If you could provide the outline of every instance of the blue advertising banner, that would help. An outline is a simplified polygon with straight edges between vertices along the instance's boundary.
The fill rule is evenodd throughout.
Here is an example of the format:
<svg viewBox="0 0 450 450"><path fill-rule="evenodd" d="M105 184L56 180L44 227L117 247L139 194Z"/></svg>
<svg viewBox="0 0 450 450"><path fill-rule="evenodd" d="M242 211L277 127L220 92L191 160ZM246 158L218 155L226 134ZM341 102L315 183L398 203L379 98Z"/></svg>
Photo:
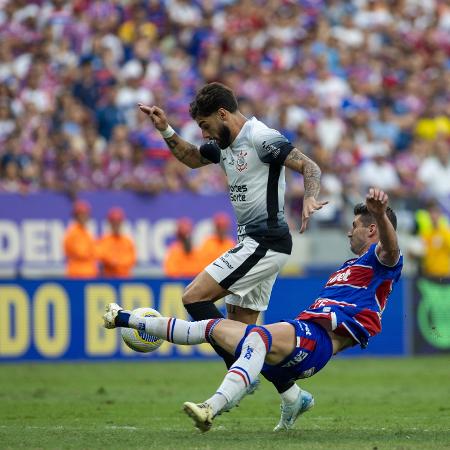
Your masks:
<svg viewBox="0 0 450 450"><path fill-rule="evenodd" d="M100 280L90 281L48 280L0 281L0 361L43 360L127 359L148 358L155 359L186 358L205 358L216 357L208 343L198 346L176 346L165 342L156 352L144 355L131 351L122 341L119 330L104 330L102 320L105 303L118 302L127 309L148 306L155 308L165 316L173 316L189 320L180 300L187 281L161 279L122 281ZM275 285L269 309L262 318L263 324L295 317L299 312L310 304L325 280L320 278L302 279L279 279ZM403 284L399 283L391 296L383 318L383 332L373 339L366 350L353 349L345 353L364 355L403 355L406 350L403 300Z"/></svg>
<svg viewBox="0 0 450 450"><path fill-rule="evenodd" d="M109 209L115 205L123 208L127 217L125 230L134 240L137 250L138 267L160 267L168 245L173 238L177 219L184 216L190 217L194 224L194 240L199 240L212 229L211 218L217 211L226 212L234 222L234 214L227 194L213 195L198 195L191 193L163 194L156 196L134 194L130 192L102 192L82 193L81 198L88 201L92 207L92 220L89 225L94 235L99 236L106 228L106 216ZM48 271L52 268L63 269L64 259L62 243L65 230L71 218L72 201L62 194L48 192L27 195L13 194L0 195L0 268L14 268L19 275L24 268L42 268Z"/></svg>

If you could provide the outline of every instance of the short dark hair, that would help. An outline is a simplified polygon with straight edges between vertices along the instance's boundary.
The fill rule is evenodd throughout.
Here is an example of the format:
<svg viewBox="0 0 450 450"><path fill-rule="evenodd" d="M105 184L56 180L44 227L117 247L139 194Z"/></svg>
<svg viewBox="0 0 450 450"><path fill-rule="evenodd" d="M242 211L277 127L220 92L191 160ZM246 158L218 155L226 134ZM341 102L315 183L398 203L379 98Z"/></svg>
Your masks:
<svg viewBox="0 0 450 450"><path fill-rule="evenodd" d="M209 116L215 112L220 108L223 108L233 113L237 111L238 107L238 103L233 92L229 87L217 82L213 82L206 85L199 90L194 100L190 105L189 113L194 120L198 117L205 117Z"/></svg>
<svg viewBox="0 0 450 450"><path fill-rule="evenodd" d="M375 223L375 219L369 211L365 203L360 203L354 206L354 216L361 215L361 220L365 226ZM393 226L396 231L397 227L397 218L395 213L392 208L388 206L387 211L386 209L386 214L389 220Z"/></svg>

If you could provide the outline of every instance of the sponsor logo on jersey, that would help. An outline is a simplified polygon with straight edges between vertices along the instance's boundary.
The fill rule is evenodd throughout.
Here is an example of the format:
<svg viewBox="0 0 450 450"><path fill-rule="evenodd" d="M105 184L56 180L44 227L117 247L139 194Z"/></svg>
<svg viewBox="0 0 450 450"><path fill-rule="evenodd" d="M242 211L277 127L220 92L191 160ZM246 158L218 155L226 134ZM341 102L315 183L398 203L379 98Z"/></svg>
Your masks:
<svg viewBox="0 0 450 450"><path fill-rule="evenodd" d="M234 267L224 258L226 257L221 256L220 259L229 269L234 269Z"/></svg>
<svg viewBox="0 0 450 450"><path fill-rule="evenodd" d="M326 284L327 287L337 285L349 285L360 288L367 288L371 281L373 276L373 268L366 266L354 266L342 269L334 273L329 279Z"/></svg>
<svg viewBox="0 0 450 450"><path fill-rule="evenodd" d="M272 155L272 157L274 160L279 156L281 151L279 147L274 144L270 143L267 143L267 141L263 141L262 144L263 149L265 150Z"/></svg>
<svg viewBox="0 0 450 450"><path fill-rule="evenodd" d="M232 202L244 202L248 199L246 199L246 194L248 190L246 183L241 185L231 185L229 186L230 194L230 198Z"/></svg>
<svg viewBox="0 0 450 450"><path fill-rule="evenodd" d="M243 152L242 149L237 156L235 166L237 171L241 172L247 169L248 165L245 159L246 155L247 157L247 152Z"/></svg>

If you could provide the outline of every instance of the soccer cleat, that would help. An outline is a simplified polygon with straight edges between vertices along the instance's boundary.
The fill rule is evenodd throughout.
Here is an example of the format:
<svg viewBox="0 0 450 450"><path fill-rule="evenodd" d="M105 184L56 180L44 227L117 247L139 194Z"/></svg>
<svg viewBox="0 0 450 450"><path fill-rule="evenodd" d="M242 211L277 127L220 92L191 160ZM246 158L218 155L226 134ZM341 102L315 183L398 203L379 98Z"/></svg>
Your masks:
<svg viewBox="0 0 450 450"><path fill-rule="evenodd" d="M196 428L198 428L202 433L209 431L212 426L213 416L213 411L211 407L207 402L203 403L197 404L190 402L185 402L183 406L184 411L193 419Z"/></svg>
<svg viewBox="0 0 450 450"><path fill-rule="evenodd" d="M299 396L293 404L289 404L281 403L281 416L279 422L273 431L288 430L292 428L298 416L299 416L309 410L314 406L314 399L312 395L308 392L304 390L301 390Z"/></svg>
<svg viewBox="0 0 450 450"><path fill-rule="evenodd" d="M104 321L104 327L108 329L112 329L116 328L115 319L117 316L119 311L123 310L123 308L117 304L115 303L109 303L105 308L106 312L103 317Z"/></svg>

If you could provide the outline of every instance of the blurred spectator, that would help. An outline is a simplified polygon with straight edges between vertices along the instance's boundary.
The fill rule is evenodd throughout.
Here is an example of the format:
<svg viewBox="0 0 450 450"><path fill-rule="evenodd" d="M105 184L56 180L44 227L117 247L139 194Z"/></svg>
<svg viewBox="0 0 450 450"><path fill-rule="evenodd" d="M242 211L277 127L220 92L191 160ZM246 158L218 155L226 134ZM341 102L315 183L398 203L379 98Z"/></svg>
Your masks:
<svg viewBox="0 0 450 450"><path fill-rule="evenodd" d="M2 176L0 182L0 192L13 193L18 193L22 191L23 187L20 177L19 167L18 163L14 160L8 160L3 166L1 172Z"/></svg>
<svg viewBox="0 0 450 450"><path fill-rule="evenodd" d="M100 272L101 276L109 278L124 278L129 277L136 262L136 251L134 243L131 238L123 234L122 228L125 219L125 215L122 209L118 207L114 207L109 210L107 217L110 231L104 234L98 241L98 257L100 264Z"/></svg>
<svg viewBox="0 0 450 450"><path fill-rule="evenodd" d="M338 176L338 172L334 170L332 162L332 155L326 151L316 152L315 157L317 162L321 168L322 172L321 183L321 196L329 202L326 209L324 208L314 213L313 220L313 224L316 223L321 226L338 226L341 222L342 211L343 209L344 187L342 179Z"/></svg>
<svg viewBox="0 0 450 450"><path fill-rule="evenodd" d="M395 148L399 139L400 135L400 127L397 125L395 117L391 110L389 106L384 105L380 109L378 118L371 120L369 124L369 128L373 137L377 141L383 141L389 144L390 148Z"/></svg>
<svg viewBox="0 0 450 450"><path fill-rule="evenodd" d="M450 196L450 146L448 141L444 137L440 137L434 144L434 152L423 161L418 171L419 180L424 184L425 190L430 196L441 197Z"/></svg>
<svg viewBox="0 0 450 450"><path fill-rule="evenodd" d="M73 205L73 223L69 225L64 237L63 245L66 258L66 276L73 278L92 278L98 275L97 261L96 244L93 236L87 227L90 216L91 209L88 202L81 200L76 200Z"/></svg>
<svg viewBox="0 0 450 450"><path fill-rule="evenodd" d="M371 158L367 159L359 168L359 173L360 185L366 189L371 186L375 186L385 191L391 195L399 195L401 191L401 187L400 180L393 163L389 158L389 149L388 145L382 142L372 142L370 145L370 154Z"/></svg>
<svg viewBox="0 0 450 450"><path fill-rule="evenodd" d="M230 219L228 215L224 213L218 213L213 217L214 227L214 234L207 236L201 244L198 250L199 267L203 268L207 266L221 255L236 245L235 240L230 237Z"/></svg>
<svg viewBox="0 0 450 450"><path fill-rule="evenodd" d="M439 135L448 136L450 135L450 118L446 114L442 102L437 103L430 103L428 109L417 122L415 130L416 134L420 137L429 140L435 140Z"/></svg>
<svg viewBox="0 0 450 450"><path fill-rule="evenodd" d="M86 58L81 61L76 80L73 84L72 89L73 96L77 98L86 106L91 110L95 110L95 109L100 97L100 84L96 78L92 65L92 61L88 58Z"/></svg>
<svg viewBox="0 0 450 450"><path fill-rule="evenodd" d="M450 226L448 218L445 216L439 204L436 200L430 200L425 209L418 210L416 214L416 221L417 233L421 241L421 245L410 248L411 254L420 260L421 274L428 277L437 278L450 278Z"/></svg>
<svg viewBox="0 0 450 450"><path fill-rule="evenodd" d="M117 96L118 88L114 81L112 84L104 89L103 97L99 104L96 115L97 115L98 129L101 136L108 140L112 137L114 128L118 125L126 123L124 115L116 103L117 101Z"/></svg>
<svg viewBox="0 0 450 450"><path fill-rule="evenodd" d="M343 121L336 113L335 109L330 106L325 108L325 113L324 117L320 118L317 123L317 133L319 142L322 147L331 152L335 151L345 132L345 125Z"/></svg>
<svg viewBox="0 0 450 450"><path fill-rule="evenodd" d="M199 256L198 251L194 248L192 240L192 221L188 218L184 217L177 221L176 236L176 241L171 244L166 252L163 265L164 267L164 272L166 276L176 278L190 278L196 276L202 268L199 263Z"/></svg>

